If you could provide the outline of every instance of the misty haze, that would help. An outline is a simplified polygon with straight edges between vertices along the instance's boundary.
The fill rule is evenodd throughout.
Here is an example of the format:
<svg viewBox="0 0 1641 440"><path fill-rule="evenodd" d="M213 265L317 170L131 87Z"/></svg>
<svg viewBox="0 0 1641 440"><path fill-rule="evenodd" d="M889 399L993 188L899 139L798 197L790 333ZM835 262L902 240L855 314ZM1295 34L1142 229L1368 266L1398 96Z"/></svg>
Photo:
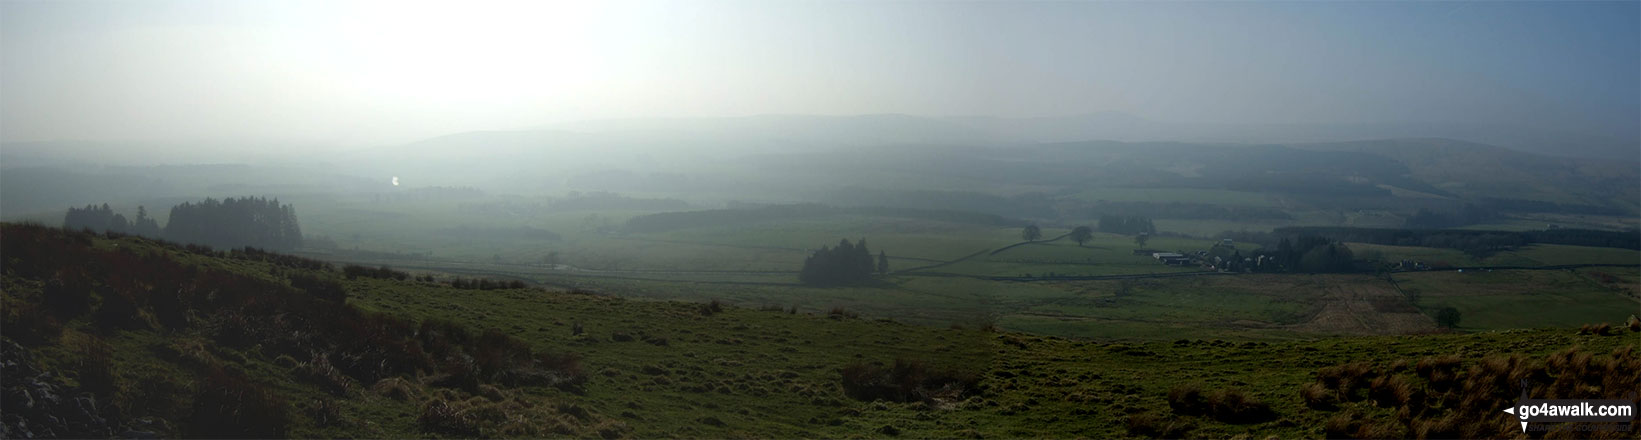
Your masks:
<svg viewBox="0 0 1641 440"><path fill-rule="evenodd" d="M0 1L0 438L1640 438L1641 364L1641 2L884 2L772 1L106 1ZM1600 416L1553 420L1529 404L1596 401Z"/></svg>

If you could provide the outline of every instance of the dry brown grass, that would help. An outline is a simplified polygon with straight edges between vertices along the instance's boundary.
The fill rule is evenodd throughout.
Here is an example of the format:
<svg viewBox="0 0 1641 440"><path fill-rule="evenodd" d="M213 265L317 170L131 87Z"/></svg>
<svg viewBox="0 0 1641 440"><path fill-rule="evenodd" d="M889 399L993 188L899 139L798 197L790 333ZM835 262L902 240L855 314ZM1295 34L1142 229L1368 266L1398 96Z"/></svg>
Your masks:
<svg viewBox="0 0 1641 440"><path fill-rule="evenodd" d="M1175 418L1163 418L1149 412L1129 415L1125 420L1125 424L1127 433L1134 436L1153 438L1185 438L1194 427L1188 422Z"/></svg>
<svg viewBox="0 0 1641 440"><path fill-rule="evenodd" d="M1318 369L1317 381L1301 386L1299 394L1309 407L1324 411L1347 408L1327 418L1323 430L1328 438L1515 438L1521 436L1520 427L1511 419L1495 417L1500 402L1514 401L1522 392L1521 383L1528 383L1527 394L1536 398L1559 399L1611 398L1641 388L1641 359L1633 346L1625 346L1603 355L1574 347L1537 358L1515 355L1486 357L1465 369L1457 356L1426 357L1413 364L1411 374L1397 373L1398 362L1385 362L1381 368L1359 362ZM1394 408L1389 416L1370 416L1355 405L1324 406L1331 391L1338 391L1341 402L1372 401L1376 406ZM1577 434L1602 438L1636 438L1641 432L1641 423L1633 423L1629 431L1581 431ZM1358 388L1367 390L1366 396L1352 393Z"/></svg>
<svg viewBox="0 0 1641 440"><path fill-rule="evenodd" d="M1315 409L1323 409L1323 410L1336 408L1338 402L1337 398L1330 389L1316 382L1312 382L1304 385L1300 388L1299 395L1306 406Z"/></svg>

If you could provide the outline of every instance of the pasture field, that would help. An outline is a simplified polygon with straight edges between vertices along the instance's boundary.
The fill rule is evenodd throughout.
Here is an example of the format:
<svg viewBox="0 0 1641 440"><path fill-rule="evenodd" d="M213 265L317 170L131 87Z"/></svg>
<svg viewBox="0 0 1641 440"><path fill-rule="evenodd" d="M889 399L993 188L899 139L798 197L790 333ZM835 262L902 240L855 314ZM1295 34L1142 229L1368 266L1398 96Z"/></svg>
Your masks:
<svg viewBox="0 0 1641 440"><path fill-rule="evenodd" d="M1477 283L1451 281L1459 274L1397 274L1397 281L1417 294L1411 302L1386 281L1368 276L1240 275L1132 280L1029 282L990 281L976 277L1099 276L1196 272L1201 268L1165 266L1132 250L1139 247L1130 236L1098 233L1082 247L1063 237L1070 228L1045 228L1044 241L1020 245L1019 229L925 220L848 214L806 219L690 228L643 234L611 233L627 218L643 212L585 211L515 217L464 212L462 203L434 201L354 202L349 209L318 210L315 229L345 227L327 234L337 241L343 259L448 275L516 278L555 286L576 287L630 298L702 302L716 300L745 307L777 307L819 313L839 308L870 317L931 326L996 324L1000 328L1049 335L1107 340L1168 340L1183 333L1213 331L1225 338L1267 341L1342 335L1422 333L1437 330L1428 317L1441 307L1454 306L1463 314L1460 330L1577 326L1599 319L1617 323L1636 309L1636 302L1583 276L1580 282L1560 275L1520 274L1519 286L1485 295ZM1476 260L1456 250L1350 243L1353 250L1389 261L1408 259L1462 266L1495 265L1525 266L1598 263L1634 263L1636 251L1538 244ZM873 252L888 254L894 275L871 287L820 288L797 284L796 274L809 250L844 239L866 239ZM559 240L447 237L434 224L484 228L534 227L562 234ZM1213 240L1160 236L1151 238L1144 248L1187 253L1213 246ZM348 248L417 254L420 260L347 256ZM1194 221L1195 227L1220 230L1236 228L1211 221ZM1237 243L1246 253L1255 249L1248 243ZM550 253L561 266L547 266Z"/></svg>
<svg viewBox="0 0 1641 440"><path fill-rule="evenodd" d="M1022 245L982 255L930 271L971 275L1013 277L1028 275L1041 276L1051 273L1062 276L1090 276L1190 272L1203 270L1195 267L1164 266L1149 255L1134 255L1134 250L1139 247L1130 236L1102 233L1096 233L1091 241L1080 246L1068 238ZM1149 240L1144 248L1165 252L1190 252L1210 248L1215 242L1210 240L1168 237L1157 237Z"/></svg>
<svg viewBox="0 0 1641 440"><path fill-rule="evenodd" d="M1265 336L1261 342L1226 342L1221 328L1118 323L1146 336L1135 342L1094 342L1025 333L1000 333L834 317L821 313L731 309L708 315L685 303L637 301L597 296L568 296L521 291L461 292L406 289L393 283L371 280L351 284L359 305L414 316L448 316L454 309L457 320L521 335L543 349L579 351L587 368L597 372L581 397L547 391L546 396L579 401L595 414L616 415L629 424L634 436L738 437L752 435L831 436L890 432L909 437L1078 436L1131 437L1136 415L1179 419L1192 436L1233 436L1252 432L1282 436L1324 436L1324 420L1353 410L1366 420L1395 420L1394 410L1365 402L1336 409L1310 409L1298 397L1298 387L1314 380L1317 369L1356 361L1379 367L1435 356L1458 355L1468 363L1494 353L1539 357L1576 344L1598 354L1633 345L1633 337L1575 336L1571 330L1491 332L1437 335L1291 339L1262 329L1229 329L1234 335ZM892 363L894 359L924 359L934 366L985 371L977 397L934 404L854 401L836 386L839 366L857 362ZM1277 416L1262 422L1234 423L1182 414L1170 407L1166 393L1184 383L1211 389L1236 388L1269 405ZM614 340L616 334L667 338L666 346ZM572 336L569 327L580 324L586 332ZM394 432L415 427L398 421Z"/></svg>
<svg viewBox="0 0 1641 440"><path fill-rule="evenodd" d="M1629 316L1641 310L1641 303L1617 286L1605 285L1589 274L1595 271L1558 271L1499 270L1487 271L1398 273L1393 276L1403 291L1415 296L1417 307L1430 314L1443 307L1454 307L1462 313L1458 329L1471 331L1520 328L1569 327L1602 322L1621 324ZM1619 281L1618 286L1628 283L1633 289L1634 281Z"/></svg>
<svg viewBox="0 0 1641 440"><path fill-rule="evenodd" d="M1216 331L1231 339L1277 340L1335 335L1435 332L1428 315L1449 305L1463 312L1462 330L1575 326L1597 317L1619 323L1629 312L1613 318L1598 314L1601 309L1635 310L1635 303L1587 280L1571 284L1561 277L1518 281L1542 290L1494 297L1477 296L1476 285L1437 280L1457 274L1397 274L1402 286L1420 294L1411 303L1386 281L1368 276L1238 275L1115 281L1045 282L991 281L975 277L1096 276L1194 272L1202 269L1164 266L1148 256L1132 254L1137 245L1130 236L1098 233L1082 247L1064 238L1020 245L1019 229L922 220L843 215L804 220L693 228L643 234L612 234L595 231L634 213L581 212L540 217L533 225L565 234L563 239L549 242L462 240L404 234L412 249L441 248L425 261L372 260L363 262L452 275L518 278L550 285L582 288L632 298L702 302L716 300L745 307L778 307L818 313L840 308L871 317L931 326L996 324L1002 328L1051 335L1109 340L1166 340L1183 332ZM808 250L840 240L866 238L872 250L886 252L896 273L875 286L824 288L798 285L795 274ZM1503 252L1478 262L1455 250L1351 243L1353 250L1394 261L1404 258L1457 265L1532 265L1628 262L1636 253L1627 250L1541 245ZM1213 240L1160 236L1150 239L1145 249L1188 252L1213 246ZM415 217L419 211L455 210L453 206L415 204L401 215ZM543 264L549 251L558 253L558 268ZM1051 240L1069 231L1050 227L1043 235ZM508 225L505 220L472 225Z"/></svg>

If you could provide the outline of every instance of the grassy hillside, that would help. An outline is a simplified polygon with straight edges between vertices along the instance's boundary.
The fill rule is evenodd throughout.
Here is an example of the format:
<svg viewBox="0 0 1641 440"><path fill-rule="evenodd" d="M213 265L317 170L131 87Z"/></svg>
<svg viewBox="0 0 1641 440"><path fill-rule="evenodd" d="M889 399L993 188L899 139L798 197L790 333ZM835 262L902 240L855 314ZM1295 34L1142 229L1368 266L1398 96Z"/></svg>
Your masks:
<svg viewBox="0 0 1641 440"><path fill-rule="evenodd" d="M4 356L9 380L5 384L4 436L43 435L95 437L138 435L210 437L863 437L1226 437L1244 434L1285 437L1462 437L1519 435L1512 419L1498 411L1517 397L1516 378L1527 378L1535 397L1616 397L1641 385L1638 333L1627 327L1580 332L1571 328L1255 341L1227 340L1220 332L1195 328L1156 331L1169 337L1137 342L1074 339L1001 331L980 322L964 326L921 326L874 319L848 310L748 309L713 303L622 299L591 292L456 289L445 282L346 275L317 261L263 253L191 251L132 237L100 237L30 226L6 225L0 232L3 255ZM1148 306L1131 310L1162 322L1212 314L1167 301L1161 284L1118 299ZM1245 289L1272 282L1268 304L1247 299L1220 308L1236 315L1281 309L1280 280L1245 280Z"/></svg>

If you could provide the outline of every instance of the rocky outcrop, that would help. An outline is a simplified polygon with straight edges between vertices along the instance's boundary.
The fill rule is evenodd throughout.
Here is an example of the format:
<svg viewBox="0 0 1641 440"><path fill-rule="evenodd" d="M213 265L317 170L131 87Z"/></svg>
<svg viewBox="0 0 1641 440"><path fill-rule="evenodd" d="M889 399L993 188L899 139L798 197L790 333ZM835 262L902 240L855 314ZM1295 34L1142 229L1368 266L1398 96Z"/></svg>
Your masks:
<svg viewBox="0 0 1641 440"><path fill-rule="evenodd" d="M39 368L31 352L10 340L0 340L0 376L5 378L0 386L0 426L0 438L108 438L127 430L116 431L113 424L99 410L98 401L94 395L67 387L52 374Z"/></svg>

